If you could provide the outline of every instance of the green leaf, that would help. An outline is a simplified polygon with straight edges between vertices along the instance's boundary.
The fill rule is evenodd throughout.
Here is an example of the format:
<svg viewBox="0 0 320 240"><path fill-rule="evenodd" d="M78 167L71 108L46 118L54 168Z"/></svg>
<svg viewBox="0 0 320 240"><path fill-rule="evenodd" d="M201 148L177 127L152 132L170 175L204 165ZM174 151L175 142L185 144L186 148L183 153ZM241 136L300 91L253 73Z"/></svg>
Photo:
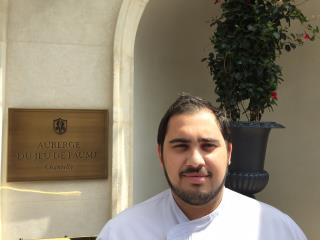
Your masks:
<svg viewBox="0 0 320 240"><path fill-rule="evenodd" d="M249 31L255 31L256 29L254 26L250 25L248 25L247 28Z"/></svg>
<svg viewBox="0 0 320 240"><path fill-rule="evenodd" d="M280 34L278 32L274 32L273 35L276 39L280 39Z"/></svg>

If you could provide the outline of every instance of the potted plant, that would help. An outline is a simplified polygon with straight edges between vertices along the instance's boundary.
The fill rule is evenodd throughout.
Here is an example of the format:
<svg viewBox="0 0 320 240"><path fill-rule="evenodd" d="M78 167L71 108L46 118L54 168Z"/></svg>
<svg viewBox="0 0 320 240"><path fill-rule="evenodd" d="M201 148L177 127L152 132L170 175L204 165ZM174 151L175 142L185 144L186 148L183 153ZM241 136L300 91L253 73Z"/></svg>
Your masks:
<svg viewBox="0 0 320 240"><path fill-rule="evenodd" d="M273 106L278 103L277 88L283 80L281 68L276 60L284 52L288 52L303 44L307 41L313 41L319 32L319 28L310 24L308 19L298 8L294 0L215 0L215 4L221 4L221 15L212 19L210 25L213 29L211 40L213 49L203 61L207 63L215 85L215 92L218 97L216 101L220 104L220 108L224 109L227 115L232 121L232 135L234 148L230 170L226 184L237 191L250 195L260 191L265 187L268 181L268 173L263 168L267 139L271 128L278 128L283 126L274 122L261 122L262 116L266 109L273 110ZM294 32L291 27L292 23L298 23L301 27L301 32ZM243 156L249 152L254 156ZM245 117L247 121L242 121ZM248 134L247 138L243 134ZM239 162L244 159L244 163Z"/></svg>

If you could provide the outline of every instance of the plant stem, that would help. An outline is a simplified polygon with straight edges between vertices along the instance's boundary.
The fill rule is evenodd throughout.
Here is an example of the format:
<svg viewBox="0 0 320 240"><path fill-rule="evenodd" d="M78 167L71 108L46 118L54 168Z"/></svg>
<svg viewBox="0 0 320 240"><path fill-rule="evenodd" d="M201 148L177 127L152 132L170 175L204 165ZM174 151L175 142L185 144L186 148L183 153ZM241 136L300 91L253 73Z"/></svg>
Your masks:
<svg viewBox="0 0 320 240"><path fill-rule="evenodd" d="M245 114L248 121L250 120L248 115L246 109L244 108L243 101L240 101L240 103L243 109L243 111Z"/></svg>

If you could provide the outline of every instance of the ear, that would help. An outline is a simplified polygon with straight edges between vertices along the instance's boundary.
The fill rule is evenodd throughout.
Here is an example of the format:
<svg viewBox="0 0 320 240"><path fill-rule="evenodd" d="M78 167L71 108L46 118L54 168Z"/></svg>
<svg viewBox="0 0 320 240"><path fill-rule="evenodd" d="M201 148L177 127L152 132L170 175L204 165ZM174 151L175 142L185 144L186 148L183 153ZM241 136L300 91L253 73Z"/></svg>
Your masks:
<svg viewBox="0 0 320 240"><path fill-rule="evenodd" d="M232 151L232 144L230 143L227 144L228 158L228 167L231 163L231 159Z"/></svg>
<svg viewBox="0 0 320 240"><path fill-rule="evenodd" d="M163 161L161 149L161 147L158 143L157 148L157 152L158 158L162 166L163 166Z"/></svg>

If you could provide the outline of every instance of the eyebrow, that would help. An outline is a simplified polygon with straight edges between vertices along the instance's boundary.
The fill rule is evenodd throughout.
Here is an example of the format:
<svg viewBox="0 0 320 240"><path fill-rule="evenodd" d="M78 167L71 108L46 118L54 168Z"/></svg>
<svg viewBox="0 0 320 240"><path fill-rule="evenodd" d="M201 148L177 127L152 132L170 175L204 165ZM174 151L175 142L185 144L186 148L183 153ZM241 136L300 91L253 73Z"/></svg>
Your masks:
<svg viewBox="0 0 320 240"><path fill-rule="evenodd" d="M190 143L191 141L187 139L183 138L175 138L169 141L170 144L181 143Z"/></svg>
<svg viewBox="0 0 320 240"><path fill-rule="evenodd" d="M181 143L190 143L191 141L191 140L184 138L175 138L169 141L170 144ZM213 143L217 144L220 142L216 139L210 138L201 138L197 141L200 142L209 143Z"/></svg>
<svg viewBox="0 0 320 240"><path fill-rule="evenodd" d="M220 145L220 143L218 139L210 138L200 138L198 141L201 143L210 143L215 145L218 146Z"/></svg>

